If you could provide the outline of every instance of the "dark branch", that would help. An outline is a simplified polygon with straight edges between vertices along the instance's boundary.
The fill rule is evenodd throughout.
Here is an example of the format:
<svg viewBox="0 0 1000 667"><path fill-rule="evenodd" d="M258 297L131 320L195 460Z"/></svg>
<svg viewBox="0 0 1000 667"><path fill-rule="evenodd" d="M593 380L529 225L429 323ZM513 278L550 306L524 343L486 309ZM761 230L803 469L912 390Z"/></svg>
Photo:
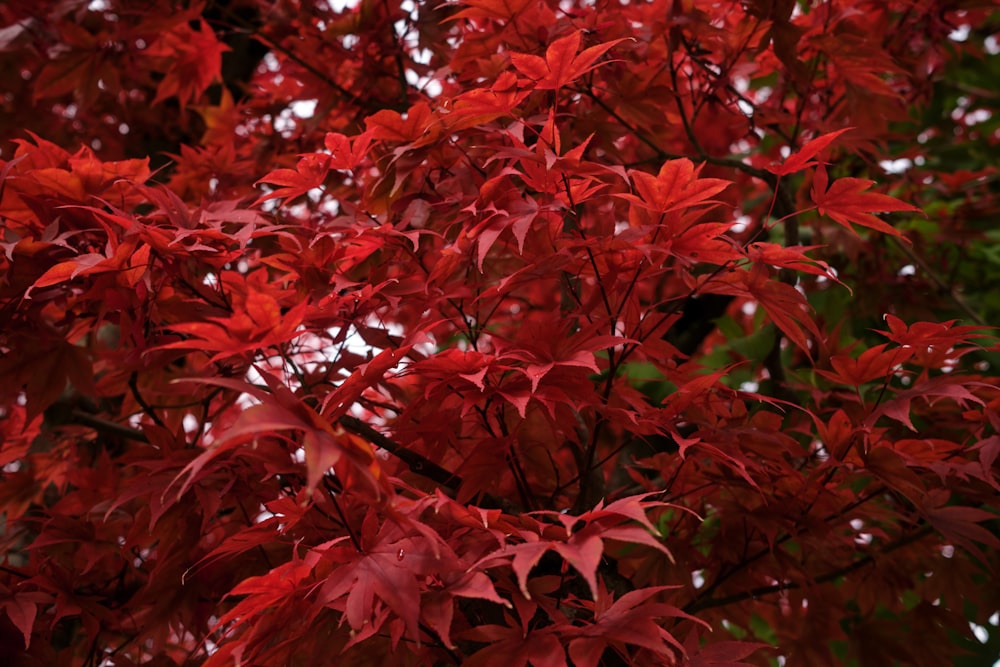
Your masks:
<svg viewBox="0 0 1000 667"><path fill-rule="evenodd" d="M820 576L811 579L808 583L786 582L757 588L731 595L694 601L685 607L684 611L691 614L710 608L730 605L767 595L788 590L800 589L806 586L831 582L866 566L874 563L877 556L884 555L917 541L932 533L934 529L929 525L924 525L921 529L890 544L875 554L870 554L858 560Z"/></svg>
<svg viewBox="0 0 1000 667"><path fill-rule="evenodd" d="M387 437L358 418L348 415L344 415L339 420L339 424L346 429L364 438L373 444L385 450L408 465L411 471L439 484L451 490L457 490L461 483L460 477Z"/></svg>

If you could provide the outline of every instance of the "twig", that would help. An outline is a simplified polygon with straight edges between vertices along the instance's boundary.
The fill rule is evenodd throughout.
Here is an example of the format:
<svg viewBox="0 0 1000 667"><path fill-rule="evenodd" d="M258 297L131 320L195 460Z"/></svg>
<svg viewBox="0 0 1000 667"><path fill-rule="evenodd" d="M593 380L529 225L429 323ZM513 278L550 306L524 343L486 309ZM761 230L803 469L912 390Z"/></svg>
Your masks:
<svg viewBox="0 0 1000 667"><path fill-rule="evenodd" d="M911 248L893 237L895 244L912 263L918 266L921 270L939 289L947 294L955 305L971 320L981 326L987 326L985 320L956 292L954 288L941 278L928 263Z"/></svg>
<svg viewBox="0 0 1000 667"><path fill-rule="evenodd" d="M350 415L343 415L337 422L346 429L366 439L371 443L385 450L408 465L409 469L413 472L429 479L451 490L457 490L463 480L457 475L447 470L419 454L410 450L386 436L359 419Z"/></svg>
<svg viewBox="0 0 1000 667"><path fill-rule="evenodd" d="M148 417L158 426L162 428L166 428L165 424L155 412L153 408L145 401L138 388L138 373L134 372L129 376L128 385L133 397Z"/></svg>
<svg viewBox="0 0 1000 667"><path fill-rule="evenodd" d="M691 603L684 608L685 612L692 614L705 609L733 604L778 592L803 588L806 584L791 582L784 582L777 584L760 587L732 595L715 598L708 598ZM845 566L811 579L810 584L820 584L830 582L873 563L877 555L884 555L919 540L933 532L931 525L925 525L919 530L888 545L877 554L870 554Z"/></svg>
<svg viewBox="0 0 1000 667"><path fill-rule="evenodd" d="M71 410L71 423L87 426L94 429L100 433L108 435L114 435L139 442L150 443L148 438L142 431L118 423L103 419L78 408Z"/></svg>

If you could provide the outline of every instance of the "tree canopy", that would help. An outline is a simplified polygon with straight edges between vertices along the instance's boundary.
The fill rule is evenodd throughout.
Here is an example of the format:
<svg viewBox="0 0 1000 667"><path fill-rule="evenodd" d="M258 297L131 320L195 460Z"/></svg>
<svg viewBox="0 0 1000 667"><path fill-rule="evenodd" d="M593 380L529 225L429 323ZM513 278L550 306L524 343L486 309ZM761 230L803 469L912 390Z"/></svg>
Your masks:
<svg viewBox="0 0 1000 667"><path fill-rule="evenodd" d="M0 652L11 665L469 665L475 667L822 665L989 666L1000 652L1000 380L1000 348L991 325L1000 322L1000 175L995 157L1000 141L1000 12L991 0L351 0L38 0L0 4L0 537Z"/></svg>

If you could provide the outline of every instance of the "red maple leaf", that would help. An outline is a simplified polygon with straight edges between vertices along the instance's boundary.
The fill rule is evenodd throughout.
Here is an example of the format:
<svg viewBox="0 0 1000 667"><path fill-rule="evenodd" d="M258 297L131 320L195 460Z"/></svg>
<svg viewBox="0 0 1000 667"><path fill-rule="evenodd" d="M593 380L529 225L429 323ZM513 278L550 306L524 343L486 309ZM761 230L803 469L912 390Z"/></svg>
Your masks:
<svg viewBox="0 0 1000 667"><path fill-rule="evenodd" d="M230 49L226 44L219 42L211 28L205 20L199 20L197 30L186 23L181 23L165 34L149 48L148 56L162 58L169 64L164 77L157 88L157 93L153 103L160 102L170 97L176 96L182 108L200 95L221 75L222 54Z"/></svg>
<svg viewBox="0 0 1000 667"><path fill-rule="evenodd" d="M837 137L853 128L846 128L819 136L808 142L797 152L793 154L780 165L767 166L767 170L779 176L783 176L803 170L809 167L820 164L813 158L830 145Z"/></svg>
<svg viewBox="0 0 1000 667"><path fill-rule="evenodd" d="M825 168L821 166L815 173L811 193L812 201L817 205L819 213L826 216L848 229L852 229L851 224L856 224L899 237L904 237L899 231L872 214L878 212L921 212L918 208L888 195L867 191L875 182L870 180L854 178L842 178L835 181L828 187L828 180Z"/></svg>
<svg viewBox="0 0 1000 667"><path fill-rule="evenodd" d="M277 198L294 199L303 195L312 190L321 188L330 170L332 159L330 155L322 154L308 154L300 157L295 169L278 169L271 172L257 182L257 184L264 183L281 186L264 194L257 200L256 204Z"/></svg>
<svg viewBox="0 0 1000 667"><path fill-rule="evenodd" d="M700 622L672 605L647 602L660 592L676 588L672 586L658 586L632 591L615 600L604 590L598 598L593 622L583 626L579 633L581 637L570 640L569 653L576 667L596 667L605 648L620 646L627 644L642 647L672 663L677 655L684 655L684 648L676 638L657 623L657 619L667 617L678 617Z"/></svg>
<svg viewBox="0 0 1000 667"><path fill-rule="evenodd" d="M660 213L664 213L717 203L712 197L729 187L731 183L722 179L699 177L703 165L697 167L687 158L665 161L656 176L643 171L635 170L630 171L629 175L633 182L637 195L623 194L619 196L647 209Z"/></svg>
<svg viewBox="0 0 1000 667"><path fill-rule="evenodd" d="M511 53L511 60L515 68L534 82L534 87L538 90L556 90L565 86L597 66L598 59L624 39L619 39L587 48L578 54L581 40L581 32L577 31L567 36L560 38L552 42L547 49L545 58L529 54Z"/></svg>

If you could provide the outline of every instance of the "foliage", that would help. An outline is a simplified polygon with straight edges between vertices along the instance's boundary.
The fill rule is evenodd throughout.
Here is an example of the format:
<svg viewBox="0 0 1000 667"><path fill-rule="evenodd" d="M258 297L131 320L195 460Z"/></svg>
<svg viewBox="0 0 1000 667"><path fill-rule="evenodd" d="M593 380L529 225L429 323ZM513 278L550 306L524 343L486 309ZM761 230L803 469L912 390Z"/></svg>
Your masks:
<svg viewBox="0 0 1000 667"><path fill-rule="evenodd" d="M0 77L5 134L0 159L0 360L2 421L0 652L25 665L597 665L914 665L973 664L987 654L970 622L996 646L998 519L1000 420L996 342L986 324L1000 316L997 208L997 14L994 3L971 0L594 0L465 0L413 2L39 0L0 5Z"/></svg>

